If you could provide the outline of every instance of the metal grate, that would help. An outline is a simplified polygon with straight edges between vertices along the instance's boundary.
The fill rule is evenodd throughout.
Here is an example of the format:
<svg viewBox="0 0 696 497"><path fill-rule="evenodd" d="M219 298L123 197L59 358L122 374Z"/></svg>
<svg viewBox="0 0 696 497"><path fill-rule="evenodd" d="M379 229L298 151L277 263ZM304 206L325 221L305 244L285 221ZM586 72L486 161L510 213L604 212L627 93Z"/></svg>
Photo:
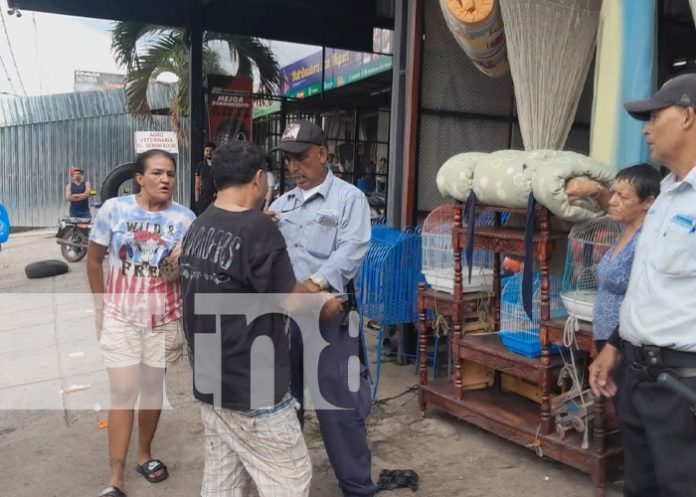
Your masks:
<svg viewBox="0 0 696 497"><path fill-rule="evenodd" d="M482 74L471 62L457 43L446 24L438 1L424 3L424 30L425 38L422 55L421 104L423 108L493 115L507 117L510 113L513 95L512 79L509 75L499 79L492 79Z"/></svg>
<svg viewBox="0 0 696 497"><path fill-rule="evenodd" d="M502 149L524 149L514 113L514 96L512 80L509 76L498 79L488 78L477 70L462 51L447 27L438 2L433 1L424 3L424 36L422 56L421 91L421 111L419 135L417 207L419 212L429 211L449 201L441 196L435 185L436 174L443 162L455 154L470 151L489 152ZM571 130L565 148L584 154L589 153L589 126L592 107L594 71L590 69L578 107L575 124Z"/></svg>
<svg viewBox="0 0 696 497"><path fill-rule="evenodd" d="M441 165L453 155L465 151L472 151L491 152L495 150L508 148L509 123L479 119L463 119L451 116L423 115L421 119L418 177L418 211L429 210L451 201L442 197L436 186L435 177Z"/></svg>

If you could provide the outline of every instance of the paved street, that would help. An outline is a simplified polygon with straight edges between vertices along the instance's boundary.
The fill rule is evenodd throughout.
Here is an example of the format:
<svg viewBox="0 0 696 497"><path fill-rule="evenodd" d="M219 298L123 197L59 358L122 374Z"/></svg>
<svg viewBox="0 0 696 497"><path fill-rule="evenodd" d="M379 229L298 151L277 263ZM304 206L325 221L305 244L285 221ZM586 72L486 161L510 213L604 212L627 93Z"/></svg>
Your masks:
<svg viewBox="0 0 696 497"><path fill-rule="evenodd" d="M27 263L44 259L61 259L51 229L14 235L0 252L0 497L95 496L108 481L106 430L98 428L109 402L106 376L96 342L87 289L84 261L71 265L69 274L40 280L28 280L22 271ZM530 452L430 409L425 419L419 418L413 385L418 381L413 366L400 366L387 362L383 369L379 401L374 407L369 426L375 478L383 468L416 469L422 480L417 496L480 496L591 497L594 489L588 477L566 467L540 459ZM203 459L203 436L196 403L191 394L191 370L185 360L167 372L167 395L169 407L163 415L154 444L154 456L163 459L170 467L171 479L153 486L134 472L134 451L127 464L125 489L129 496L199 496ZM305 432L314 465L312 497L340 496L316 426L310 420ZM402 489L384 495L413 495L410 490ZM61 392L72 387L78 388L70 394ZM620 495L611 491L609 497Z"/></svg>

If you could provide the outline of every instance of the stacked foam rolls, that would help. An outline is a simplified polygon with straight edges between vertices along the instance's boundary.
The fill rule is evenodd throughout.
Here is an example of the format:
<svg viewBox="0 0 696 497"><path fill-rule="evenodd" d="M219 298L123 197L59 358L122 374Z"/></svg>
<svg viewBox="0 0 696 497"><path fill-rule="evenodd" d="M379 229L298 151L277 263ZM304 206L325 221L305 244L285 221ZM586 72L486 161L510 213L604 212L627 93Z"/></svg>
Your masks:
<svg viewBox="0 0 696 497"><path fill-rule="evenodd" d="M609 187L614 173L608 166L587 156L569 151L541 150L532 151L502 150L491 153L469 152L455 155L442 165L436 178L437 186L441 194L465 202L472 190L478 201L485 204L511 208L526 208L529 196L532 192L537 201L563 220L571 222L584 222L605 214L602 208L594 199L570 202L565 192L565 183L573 177L584 177L596 180Z"/></svg>
<svg viewBox="0 0 696 497"><path fill-rule="evenodd" d="M502 18L497 0L440 0L440 6L449 29L468 57L480 71L490 77L501 77L509 73L509 67Z"/></svg>

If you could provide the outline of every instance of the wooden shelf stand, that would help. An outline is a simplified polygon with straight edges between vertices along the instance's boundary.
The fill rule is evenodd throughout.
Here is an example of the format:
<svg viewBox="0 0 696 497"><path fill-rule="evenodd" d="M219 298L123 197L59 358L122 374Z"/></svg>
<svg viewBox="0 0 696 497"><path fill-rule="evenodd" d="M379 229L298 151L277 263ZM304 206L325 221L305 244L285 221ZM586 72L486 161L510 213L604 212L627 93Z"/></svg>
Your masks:
<svg viewBox="0 0 696 497"><path fill-rule="evenodd" d="M562 358L551 354L551 344L562 344L564 319L550 320L550 290L549 273L551 254L555 242L567 237L566 233L551 232L548 209L538 206L535 213L534 258L540 266L541 358L531 359L511 352L503 344L497 333L467 334L463 328L464 323L479 311L483 298L487 300L495 331L500 330L501 254L525 256L524 229L501 226L501 213L526 214L526 210L484 206L477 206L477 212L493 211L495 220L493 227L477 227L474 232L475 249L494 252L492 293L463 293L464 269L462 256L467 240L467 228L462 225L463 207L460 202L455 206L452 239L454 258L454 292L449 294L426 288L422 283L419 288L419 313L420 319L419 408L421 415L425 416L427 404L431 404L465 421L522 446L533 448L545 457L561 462L591 475L596 488L595 496L603 497L607 468L620 463L621 445L604 431L602 402L596 402L597 409L593 423L593 437L589 448L582 449L582 435L576 432L570 433L563 438L556 434L551 412L552 373L562 365ZM450 350L454 362L452 376L429 381L427 351L430 325L428 313L431 309L448 317L451 323ZM465 362L477 363L495 370L495 380L491 389L467 390L463 376ZM540 404L522 396L501 390L500 374L510 375L537 386ZM592 353L593 346L591 328L588 336L586 326L584 334L578 333L576 339L579 349Z"/></svg>

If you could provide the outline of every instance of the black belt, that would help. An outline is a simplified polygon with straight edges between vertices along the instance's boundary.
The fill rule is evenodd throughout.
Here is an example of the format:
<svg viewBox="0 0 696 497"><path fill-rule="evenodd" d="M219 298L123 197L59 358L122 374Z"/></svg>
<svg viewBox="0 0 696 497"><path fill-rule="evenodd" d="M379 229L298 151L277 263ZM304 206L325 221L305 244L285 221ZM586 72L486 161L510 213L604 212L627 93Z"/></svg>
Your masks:
<svg viewBox="0 0 696 497"><path fill-rule="evenodd" d="M621 340L620 347L629 366L639 366L645 368L653 368L658 369L662 368L676 370L682 377L689 376L696 376L696 353L681 351L669 348L649 345L636 346L624 340Z"/></svg>

